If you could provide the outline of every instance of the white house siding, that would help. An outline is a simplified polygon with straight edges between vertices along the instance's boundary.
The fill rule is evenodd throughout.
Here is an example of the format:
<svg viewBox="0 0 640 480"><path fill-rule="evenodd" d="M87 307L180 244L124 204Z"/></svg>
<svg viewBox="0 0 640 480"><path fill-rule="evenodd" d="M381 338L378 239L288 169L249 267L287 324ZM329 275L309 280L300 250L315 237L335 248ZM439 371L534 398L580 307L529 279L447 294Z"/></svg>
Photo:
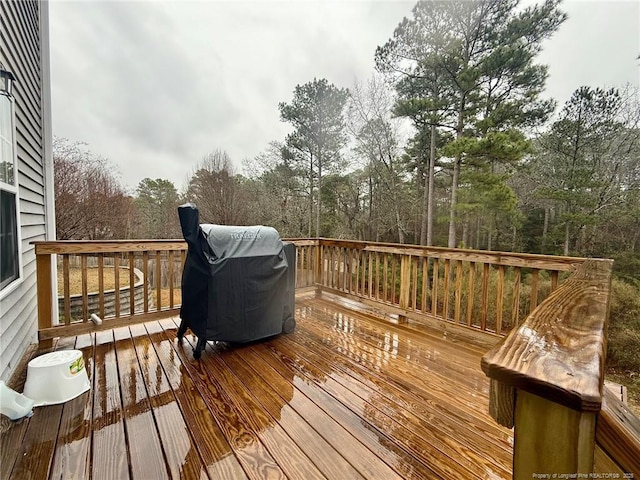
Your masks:
<svg viewBox="0 0 640 480"><path fill-rule="evenodd" d="M49 95L48 6L46 2L30 1L11 1L1 0L0 5L0 62L17 77L13 92L15 100L15 124L18 179L19 214L22 258L22 272L21 281L15 289L2 293L0 300L0 379L7 380L29 344L37 341L37 304L35 251L31 242L56 238L52 218L52 196L50 118Z"/></svg>

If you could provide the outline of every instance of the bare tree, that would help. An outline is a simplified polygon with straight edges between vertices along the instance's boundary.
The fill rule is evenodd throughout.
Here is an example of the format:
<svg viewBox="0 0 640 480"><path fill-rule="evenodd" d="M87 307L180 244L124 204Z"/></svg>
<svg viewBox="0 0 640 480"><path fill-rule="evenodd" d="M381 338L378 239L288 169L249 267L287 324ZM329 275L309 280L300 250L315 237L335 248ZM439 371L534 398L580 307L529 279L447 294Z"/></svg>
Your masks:
<svg viewBox="0 0 640 480"><path fill-rule="evenodd" d="M54 138L53 147L56 214L56 230L59 239L94 239L129 238L131 230L133 215L132 200L113 173L114 169L107 160L89 151L84 143L72 142L63 138Z"/></svg>
<svg viewBox="0 0 640 480"><path fill-rule="evenodd" d="M390 117L394 101L382 78L373 75L365 86L360 82L354 85L348 108L348 128L356 142L355 153L363 157L365 164L361 166L368 174L368 222L371 239L379 239L379 221L387 212L392 213L388 217L400 243L405 243L406 220L401 209L402 201L409 193L403 184L399 159L401 152L398 121Z"/></svg>
<svg viewBox="0 0 640 480"><path fill-rule="evenodd" d="M187 200L194 202L199 209L202 222L230 225L246 223L248 218L246 204L246 199L243 192L241 178L235 174L230 157L225 150L217 149L204 156L191 177L187 191Z"/></svg>

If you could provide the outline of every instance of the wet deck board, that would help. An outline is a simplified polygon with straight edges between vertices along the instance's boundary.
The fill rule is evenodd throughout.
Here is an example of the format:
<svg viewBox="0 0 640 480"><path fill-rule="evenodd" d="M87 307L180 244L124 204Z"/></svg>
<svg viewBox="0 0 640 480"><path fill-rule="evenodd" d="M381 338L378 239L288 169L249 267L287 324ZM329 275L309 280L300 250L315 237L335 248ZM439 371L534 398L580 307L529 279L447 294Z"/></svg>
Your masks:
<svg viewBox="0 0 640 480"><path fill-rule="evenodd" d="M233 479L292 478L388 478L503 478L511 476L512 432L497 425L488 415L488 381L479 368L483 349L444 335L440 332L394 325L322 298L306 298L297 299L297 327L295 333L244 346L208 345L200 361L193 360L189 334L181 343L176 340L176 319L172 319L67 339L56 344L56 348L81 348L93 389L65 405L38 408L33 418L1 426L2 478L89 478L155 478Z"/></svg>

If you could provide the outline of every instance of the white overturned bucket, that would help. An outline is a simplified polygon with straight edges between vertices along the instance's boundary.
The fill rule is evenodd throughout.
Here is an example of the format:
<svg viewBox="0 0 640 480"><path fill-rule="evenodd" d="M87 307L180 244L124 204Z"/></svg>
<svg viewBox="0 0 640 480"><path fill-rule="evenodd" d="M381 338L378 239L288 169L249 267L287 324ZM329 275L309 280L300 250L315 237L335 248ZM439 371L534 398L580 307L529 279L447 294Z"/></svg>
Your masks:
<svg viewBox="0 0 640 480"><path fill-rule="evenodd" d="M23 394L34 401L34 406L52 405L66 402L89 390L90 386L83 358L82 352L78 350L66 350L45 354L35 358L28 363L27 377Z"/></svg>

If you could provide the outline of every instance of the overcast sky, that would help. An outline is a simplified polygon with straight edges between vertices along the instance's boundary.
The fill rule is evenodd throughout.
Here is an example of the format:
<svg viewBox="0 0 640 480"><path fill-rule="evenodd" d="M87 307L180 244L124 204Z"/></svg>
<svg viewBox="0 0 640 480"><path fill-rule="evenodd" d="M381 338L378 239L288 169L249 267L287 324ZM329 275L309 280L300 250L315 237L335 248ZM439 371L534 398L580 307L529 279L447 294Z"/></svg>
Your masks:
<svg viewBox="0 0 640 480"><path fill-rule="evenodd" d="M108 159L118 169L122 182L132 193L140 180L146 177L170 179L181 190L193 169L205 154L219 148L228 151L239 172L243 158L251 159L265 150L270 141L282 140L291 129L279 120L278 103L291 101L294 86L323 77L340 87L351 87L356 79L365 80L374 72L374 48L385 43L403 16L408 16L415 2L359 0L287 1L110 1L106 2L53 0L50 4L50 29L53 135L88 143L90 150ZM614 87L626 84L640 85L640 1L624 1L572 1L562 4L570 18L547 43L539 61L550 65L547 94L562 103L581 85Z"/></svg>

